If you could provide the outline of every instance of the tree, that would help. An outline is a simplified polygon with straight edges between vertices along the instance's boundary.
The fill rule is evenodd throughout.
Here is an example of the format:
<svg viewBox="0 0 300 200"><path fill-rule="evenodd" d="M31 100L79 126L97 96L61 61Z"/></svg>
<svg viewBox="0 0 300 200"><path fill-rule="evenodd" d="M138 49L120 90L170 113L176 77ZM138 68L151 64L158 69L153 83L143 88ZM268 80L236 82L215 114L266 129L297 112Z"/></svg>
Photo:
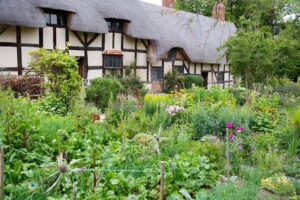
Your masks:
<svg viewBox="0 0 300 200"><path fill-rule="evenodd" d="M53 94L63 102L69 111L71 101L73 98L78 96L81 90L82 82L81 78L78 72L78 65L75 57L68 54L68 52L60 50L61 49L47 50L42 48L37 50L30 53L33 59L29 65L29 71L34 71L40 74L44 74L47 79L45 83L45 86L50 89L50 93Z"/></svg>
<svg viewBox="0 0 300 200"><path fill-rule="evenodd" d="M231 66L231 72L235 77L240 78L247 88L251 90L256 89L254 85L268 85L271 78L283 76L282 72L284 68L286 70L291 69L295 66L294 60L289 58L291 56L295 56L300 53L296 50L299 48L297 41L279 36L274 38L270 33L266 33L259 30L251 32L241 31L234 37L232 37L220 48L225 50L225 54L227 57Z"/></svg>

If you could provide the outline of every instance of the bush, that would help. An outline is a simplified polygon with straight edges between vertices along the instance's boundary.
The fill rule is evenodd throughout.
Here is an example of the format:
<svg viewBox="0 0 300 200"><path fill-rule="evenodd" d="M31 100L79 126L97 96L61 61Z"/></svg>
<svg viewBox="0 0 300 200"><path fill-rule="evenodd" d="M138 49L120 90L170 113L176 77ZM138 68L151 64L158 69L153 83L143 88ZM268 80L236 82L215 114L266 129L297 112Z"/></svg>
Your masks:
<svg viewBox="0 0 300 200"><path fill-rule="evenodd" d="M282 85L280 85L274 88L274 92L277 92L280 96L280 104L286 106L296 106L299 101L299 99L296 99L300 97L300 84L291 82L290 82Z"/></svg>
<svg viewBox="0 0 300 200"><path fill-rule="evenodd" d="M119 81L113 79L103 78L96 78L92 80L91 81L91 86L86 89L86 99L90 102L94 103L95 105L101 109L106 109L108 106L109 101L112 95L114 101L121 90L121 85Z"/></svg>
<svg viewBox="0 0 300 200"><path fill-rule="evenodd" d="M164 78L166 82L165 81L166 85L165 90L166 93L170 93L176 89L177 86L177 89L181 89L183 85L184 81L184 77L179 75L178 72L179 71L174 70L176 71L171 71L166 74Z"/></svg>
<svg viewBox="0 0 300 200"><path fill-rule="evenodd" d="M14 95L15 97L28 95L39 95L41 92L41 80L39 77L35 77L15 76L7 76L9 77L4 76L2 77L0 77L0 86L2 86L2 88L6 90L9 88L11 88L14 93Z"/></svg>
<svg viewBox="0 0 300 200"><path fill-rule="evenodd" d="M203 87L204 81L203 77L198 75L186 75L184 80L184 85L186 89L188 89L192 88L193 84L196 86L201 87Z"/></svg>
<svg viewBox="0 0 300 200"><path fill-rule="evenodd" d="M78 65L77 61L75 57L68 54L68 52L59 49L51 50L47 50L42 48L35 51L29 52L33 59L29 64L29 73L31 70L34 72L45 75L48 80L44 83L45 87L49 88L51 93L55 94L59 98L63 99L67 110L69 110L72 102L73 98L78 97L81 91L82 85L82 81L80 76L78 72Z"/></svg>

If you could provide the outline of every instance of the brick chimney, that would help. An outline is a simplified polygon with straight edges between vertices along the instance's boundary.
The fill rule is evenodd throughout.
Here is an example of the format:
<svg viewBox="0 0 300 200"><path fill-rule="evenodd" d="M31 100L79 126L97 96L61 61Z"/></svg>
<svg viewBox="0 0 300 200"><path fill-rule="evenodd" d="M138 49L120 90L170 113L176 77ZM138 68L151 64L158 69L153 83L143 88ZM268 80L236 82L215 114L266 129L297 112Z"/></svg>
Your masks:
<svg viewBox="0 0 300 200"><path fill-rule="evenodd" d="M215 4L213 8L212 15L212 17L219 20L220 21L224 22L225 20L225 7L224 3L220 0L218 1L219 2Z"/></svg>
<svg viewBox="0 0 300 200"><path fill-rule="evenodd" d="M170 8L174 8L175 2L175 0L162 0L162 6Z"/></svg>

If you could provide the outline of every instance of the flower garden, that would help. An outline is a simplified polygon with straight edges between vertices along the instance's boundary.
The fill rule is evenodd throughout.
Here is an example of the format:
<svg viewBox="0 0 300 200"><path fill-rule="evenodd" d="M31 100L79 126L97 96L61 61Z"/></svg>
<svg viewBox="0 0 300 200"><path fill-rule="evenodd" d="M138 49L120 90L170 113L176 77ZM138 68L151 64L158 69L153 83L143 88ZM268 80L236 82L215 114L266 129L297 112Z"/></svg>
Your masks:
<svg viewBox="0 0 300 200"><path fill-rule="evenodd" d="M143 104L132 101L121 100L117 106L110 100L106 114L106 118L99 121L97 115L101 111L79 99L73 102L70 110L65 115L57 115L58 108L47 98L33 100L23 97L15 98L12 92L1 90L0 107L0 130L5 159L4 182L4 191L5 199L147 199L165 199L169 200L192 199L281 199L299 199L300 185L299 181L300 175L299 149L300 143L300 108L298 103L288 106L279 105L280 97L277 95L261 95L251 94L251 103L240 105L232 90L213 87L209 90L196 87L190 89L163 95L155 94L147 94L143 99ZM52 108L46 112L45 105L51 104Z"/></svg>

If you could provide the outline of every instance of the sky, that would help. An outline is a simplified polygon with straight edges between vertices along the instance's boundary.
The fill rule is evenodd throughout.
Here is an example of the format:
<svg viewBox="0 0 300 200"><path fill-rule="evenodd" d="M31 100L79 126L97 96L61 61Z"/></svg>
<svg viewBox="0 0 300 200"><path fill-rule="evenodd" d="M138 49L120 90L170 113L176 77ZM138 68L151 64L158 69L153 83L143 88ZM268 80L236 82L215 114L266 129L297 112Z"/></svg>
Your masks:
<svg viewBox="0 0 300 200"><path fill-rule="evenodd" d="M162 5L162 0L140 0L142 1L154 4L161 5Z"/></svg>

